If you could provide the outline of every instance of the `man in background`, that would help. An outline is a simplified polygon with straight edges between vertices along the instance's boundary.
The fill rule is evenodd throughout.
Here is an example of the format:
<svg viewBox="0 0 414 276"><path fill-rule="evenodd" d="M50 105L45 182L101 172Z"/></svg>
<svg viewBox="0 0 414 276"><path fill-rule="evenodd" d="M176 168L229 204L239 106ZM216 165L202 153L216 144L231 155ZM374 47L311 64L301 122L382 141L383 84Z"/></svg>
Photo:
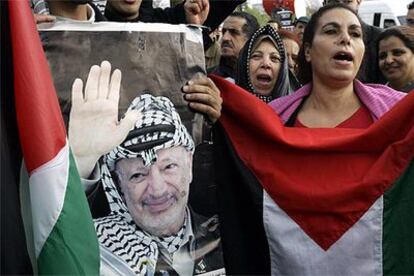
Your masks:
<svg viewBox="0 0 414 276"><path fill-rule="evenodd" d="M278 31L281 26L280 20L274 19L273 18L271 19L267 22L267 25L269 25L274 28L275 31Z"/></svg>
<svg viewBox="0 0 414 276"><path fill-rule="evenodd" d="M304 31L309 21L309 17L305 16L302 16L297 19L294 26L294 32L297 36L300 41L300 43L302 43Z"/></svg>
<svg viewBox="0 0 414 276"><path fill-rule="evenodd" d="M213 69L212 68L212 73L234 81L239 53L247 41L251 36L259 27L259 25L255 17L245 12L234 12L224 21L222 30L221 51L220 65Z"/></svg>

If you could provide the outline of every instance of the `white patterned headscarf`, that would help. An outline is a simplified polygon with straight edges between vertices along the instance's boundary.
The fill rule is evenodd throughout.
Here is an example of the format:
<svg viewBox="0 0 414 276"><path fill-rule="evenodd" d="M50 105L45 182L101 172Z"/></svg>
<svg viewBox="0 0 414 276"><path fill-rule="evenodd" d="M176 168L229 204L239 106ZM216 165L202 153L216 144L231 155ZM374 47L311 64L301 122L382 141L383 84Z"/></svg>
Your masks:
<svg viewBox="0 0 414 276"><path fill-rule="evenodd" d="M101 180L111 211L109 215L95 220L95 226L100 244L108 250L126 262L137 275L154 275L159 252L159 246L163 247L171 254L178 250L184 237L186 221L178 233L169 237L156 237L138 228L130 214L125 202L113 180L112 173L115 168L116 162L125 158L142 158L146 166L153 164L157 158L157 150L180 146L193 153L194 149L194 141L183 124L171 101L165 97L155 97L147 93L134 99L128 110L139 110L142 114L142 118L136 122L135 126L130 132L124 142L104 157L104 161L101 167Z"/></svg>

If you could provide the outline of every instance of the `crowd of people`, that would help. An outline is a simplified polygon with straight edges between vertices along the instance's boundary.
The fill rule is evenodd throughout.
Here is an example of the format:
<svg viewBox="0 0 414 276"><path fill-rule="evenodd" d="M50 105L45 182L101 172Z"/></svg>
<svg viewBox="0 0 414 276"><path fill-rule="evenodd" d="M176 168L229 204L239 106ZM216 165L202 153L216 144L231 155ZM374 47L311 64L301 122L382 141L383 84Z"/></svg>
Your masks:
<svg viewBox="0 0 414 276"><path fill-rule="evenodd" d="M234 83L270 105L287 127L316 128L368 128L414 88L414 30L413 26L414 2L408 6L407 26L397 26L384 30L364 23L357 15L361 0L346 1L326 0L323 7L309 17L298 17L292 30L285 30L276 19L261 28L255 17L247 12L232 12L244 0L232 1L186 0L173 8L152 8L152 1L129 0L107 0L106 5L96 5L88 0L44 1L31 0L37 24L59 21L74 21L155 22L175 24L184 23L208 26L203 31L203 43L209 62L206 71ZM101 65L92 67L84 89L81 79L73 83L69 139L88 194L96 193L96 184L103 185L111 209L107 217L96 218L95 223L101 247L102 269L108 273L120 272L142 274L164 273L186 275L213 272L217 275L225 273L216 217L202 217L187 205L195 145L171 103L166 98L143 95L134 100L121 122L117 122L118 103L121 71L116 70L112 73L110 64L104 60ZM192 109L205 115L211 125L220 119L222 101L219 90L213 81L206 76L196 75L182 88L184 98ZM102 105L102 100L111 102L97 114L92 105ZM163 122L162 126L154 126L157 120ZM97 146L84 148L83 144Z"/></svg>
<svg viewBox="0 0 414 276"><path fill-rule="evenodd" d="M54 1L32 0L32 6L36 22L40 23L57 21L61 20L98 22L102 21L125 22L154 22L176 24L183 23L204 25L210 28L204 32L204 44L206 55L206 71L235 82L244 63L240 62L244 57L239 56L246 43L260 27L256 18L248 13L244 12L232 12L242 1L226 1L221 3L203 0L185 1L175 7L162 9L152 7L152 1L134 1L127 3L120 1L70 1ZM410 58L405 59L407 64L402 64L397 71L403 70L404 76L399 76L401 79L396 80L395 75L390 79L389 73L385 73L385 64L383 56L379 57L383 40L388 40L392 37L398 37L408 52L411 53L410 43L412 36L410 29L403 27L396 27L392 28L379 37L383 30L360 21L363 34L365 48L364 57L357 78L364 83L388 84L395 89L409 92L409 85L413 78L409 64ZM282 58L286 54L288 63L290 87L292 92L307 83L299 82L297 78L297 59L305 28L310 18L306 16L301 16L295 21L293 30L287 30L282 27L279 19L272 19L266 24L273 27L278 37L282 38L284 44ZM350 1L326 0L323 4L344 3L357 13L361 1ZM411 24L414 4L411 3L407 8L407 27ZM392 68L397 68L396 63L404 63L401 59L394 59ZM397 81L398 85L390 85ZM387 35L392 31L394 35ZM279 93L280 96L286 93Z"/></svg>

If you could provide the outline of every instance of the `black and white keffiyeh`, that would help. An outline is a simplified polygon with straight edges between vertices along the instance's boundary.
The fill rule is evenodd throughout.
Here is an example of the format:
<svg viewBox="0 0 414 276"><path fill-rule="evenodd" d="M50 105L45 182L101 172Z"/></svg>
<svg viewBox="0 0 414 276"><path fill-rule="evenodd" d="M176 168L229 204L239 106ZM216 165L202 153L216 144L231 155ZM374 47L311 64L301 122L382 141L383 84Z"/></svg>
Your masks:
<svg viewBox="0 0 414 276"><path fill-rule="evenodd" d="M156 161L158 150L177 146L181 146L194 153L194 143L170 100L164 97L156 97L146 94L134 99L128 110L137 110L142 113L142 117L135 125L124 142L104 157L104 162L100 166L102 183L111 211L110 215L95 220L95 226L100 244L126 262L134 273L138 275L154 275L160 247L164 248L171 254L177 251L180 247L184 237L189 214L187 210L183 227L175 235L167 237L156 237L138 228L130 214L126 205L114 182L111 172L115 167L117 161L124 158L142 158L147 167Z"/></svg>
<svg viewBox="0 0 414 276"><path fill-rule="evenodd" d="M171 101L165 97L155 97L149 94L145 94L134 99L128 110L136 110L143 113L142 119L137 121L135 127L130 133L126 139L121 145L117 147L107 155L107 160L110 170L113 170L116 161L123 158L135 158L140 157L144 160L144 164L148 166L156 161L156 152L161 149L169 148L173 146L183 146L189 151L194 152L194 143L192 138L183 124Z"/></svg>

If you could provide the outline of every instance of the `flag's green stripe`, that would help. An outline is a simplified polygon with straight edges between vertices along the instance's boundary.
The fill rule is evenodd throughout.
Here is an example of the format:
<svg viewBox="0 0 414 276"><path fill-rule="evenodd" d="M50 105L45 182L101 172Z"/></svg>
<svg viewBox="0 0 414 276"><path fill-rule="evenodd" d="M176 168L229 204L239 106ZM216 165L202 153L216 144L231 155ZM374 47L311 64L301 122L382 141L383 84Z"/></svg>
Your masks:
<svg viewBox="0 0 414 276"><path fill-rule="evenodd" d="M413 160L401 177L396 182L389 191L384 194L384 204L383 245L383 271L384 275L403 275L414 274L414 162Z"/></svg>
<svg viewBox="0 0 414 276"><path fill-rule="evenodd" d="M91 215L86 198L74 160L70 152L70 159L68 183L62 211L51 233L45 243L38 258L38 264L39 274L60 274L83 275L95 275L99 274L99 268L100 260L98 243ZM47 194L44 199L47 200Z"/></svg>

